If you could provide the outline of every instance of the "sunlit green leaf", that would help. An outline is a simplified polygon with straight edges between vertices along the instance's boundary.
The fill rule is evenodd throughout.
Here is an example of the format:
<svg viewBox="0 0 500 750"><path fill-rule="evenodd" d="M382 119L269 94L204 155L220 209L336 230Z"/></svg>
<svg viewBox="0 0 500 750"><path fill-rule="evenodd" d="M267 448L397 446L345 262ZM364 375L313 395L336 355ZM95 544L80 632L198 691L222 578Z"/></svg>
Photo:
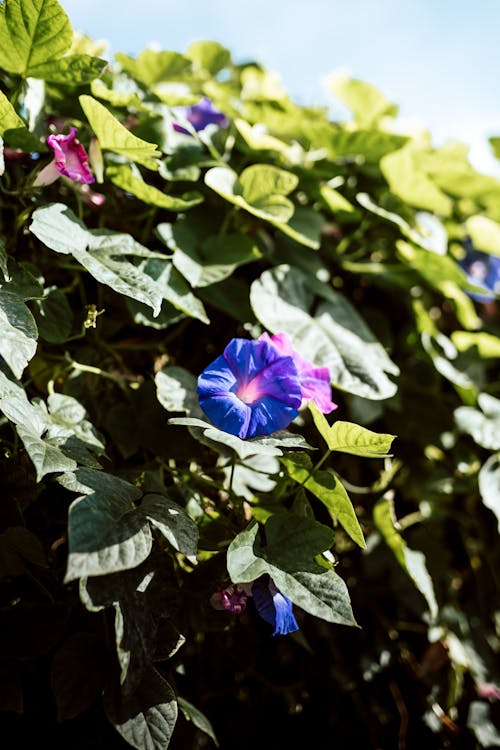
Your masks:
<svg viewBox="0 0 500 750"><path fill-rule="evenodd" d="M399 109L387 99L382 93L369 83L351 78L342 74L332 76L329 80L329 85L333 93L353 112L357 125L361 128L367 128L376 127L383 117L395 117Z"/></svg>
<svg viewBox="0 0 500 750"><path fill-rule="evenodd" d="M81 85L87 83L100 76L108 64L107 61L88 55L69 55L62 58L42 63L30 69L30 75L36 78L40 78L55 83L65 85Z"/></svg>
<svg viewBox="0 0 500 750"><path fill-rule="evenodd" d="M481 393L478 397L478 401L479 409L469 406L462 406L457 408L454 413L455 421L459 430L468 434L472 437L479 446L491 450L500 450L500 400L486 393Z"/></svg>
<svg viewBox="0 0 500 750"><path fill-rule="evenodd" d="M479 250L495 255L500 256L500 224L485 216L475 215L467 219L465 223L466 229L475 247Z"/></svg>
<svg viewBox="0 0 500 750"><path fill-rule="evenodd" d="M34 317L22 299L16 294L8 291L4 288L0 288L0 354L11 368L16 377L20 378L25 368L36 352L38 332Z"/></svg>
<svg viewBox="0 0 500 750"><path fill-rule="evenodd" d="M333 520L340 523L345 530L360 547L366 548L364 537L351 502L343 485L335 475L327 471L315 470L309 457L302 454L291 454L280 459L285 467L289 476L314 495L324 504Z"/></svg>
<svg viewBox="0 0 500 750"><path fill-rule="evenodd" d="M163 81L176 80L181 80L184 74L188 72L191 65L191 61L181 54L173 51L159 51L151 49L146 49L140 53L136 59L122 53L117 53L115 57L122 67L135 78L150 87Z"/></svg>
<svg viewBox="0 0 500 750"><path fill-rule="evenodd" d="M498 453L489 457L480 470L478 479L480 492L484 505L493 512L497 519L499 534L500 532L500 454Z"/></svg>
<svg viewBox="0 0 500 750"><path fill-rule="evenodd" d="M392 455L388 453L395 436L389 434L377 433L353 423L337 420L330 426L325 417L316 406L312 400L309 405L315 424L330 450L372 458L380 458Z"/></svg>
<svg viewBox="0 0 500 750"><path fill-rule="evenodd" d="M32 72L39 65L60 57L68 50L71 44L73 32L68 18L57 0L5 0L0 10L0 67L9 72L19 74L25 77L36 74Z"/></svg>
<svg viewBox="0 0 500 750"><path fill-rule="evenodd" d="M18 114L4 93L0 90L0 136L4 135L5 131L18 128L26 128L26 125L24 121Z"/></svg>
<svg viewBox="0 0 500 750"><path fill-rule="evenodd" d="M151 169L156 170L158 166L156 158L162 155L157 149L157 145L137 137L126 128L101 104L95 99L88 95L80 95L79 101L92 128L99 141L102 150L109 150L122 155Z"/></svg>
<svg viewBox="0 0 500 750"><path fill-rule="evenodd" d="M198 193L191 193L181 197L168 195L157 188L145 182L142 178L135 175L129 165L113 165L106 168L106 176L110 178L112 182L123 190L134 195L142 201L151 205L157 206L168 210L177 212L186 210L202 202L204 198Z"/></svg>

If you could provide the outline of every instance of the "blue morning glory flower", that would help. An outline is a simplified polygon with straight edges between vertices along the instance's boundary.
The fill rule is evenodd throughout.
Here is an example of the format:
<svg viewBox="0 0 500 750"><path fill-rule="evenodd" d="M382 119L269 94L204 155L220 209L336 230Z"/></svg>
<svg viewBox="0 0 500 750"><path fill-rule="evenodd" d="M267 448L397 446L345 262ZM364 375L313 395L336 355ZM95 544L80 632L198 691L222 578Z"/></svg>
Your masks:
<svg viewBox="0 0 500 750"><path fill-rule="evenodd" d="M183 116L187 119L197 133L204 129L210 124L214 124L220 127L226 127L228 123L227 117L216 109L208 97L203 97L197 104L183 108L181 111ZM190 135L189 131L177 123L173 123L174 130Z"/></svg>
<svg viewBox="0 0 500 750"><path fill-rule="evenodd" d="M264 620L274 626L274 630L273 635L284 635L298 630L298 625L293 613L293 608L291 600L279 591L270 577L265 574L254 581L252 587L252 594L254 603L259 614Z"/></svg>
<svg viewBox="0 0 500 750"><path fill-rule="evenodd" d="M469 296L474 300L485 303L495 301L496 295L500 293L500 258L478 250L474 246L470 238L466 238L462 244L466 252L465 256L459 263L467 275L468 281L473 285L484 288L484 293L468 292Z"/></svg>
<svg viewBox="0 0 500 750"><path fill-rule="evenodd" d="M272 433L286 427L297 416L302 400L302 390L297 368L292 357L282 355L272 343L264 340L251 340L236 338L230 341L223 353L212 362L200 375L198 381L198 398L202 410L217 427L241 438L251 438Z"/></svg>

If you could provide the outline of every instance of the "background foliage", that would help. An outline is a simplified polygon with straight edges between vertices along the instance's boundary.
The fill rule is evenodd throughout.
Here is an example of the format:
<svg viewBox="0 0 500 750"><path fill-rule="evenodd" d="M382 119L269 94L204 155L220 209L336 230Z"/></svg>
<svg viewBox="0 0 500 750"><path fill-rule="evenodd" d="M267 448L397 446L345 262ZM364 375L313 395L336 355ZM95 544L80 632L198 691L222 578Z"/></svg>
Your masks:
<svg viewBox="0 0 500 750"><path fill-rule="evenodd" d="M462 143L433 148L430 134L400 135L390 128L398 109L368 83L338 78L333 91L353 112L349 123L331 123L325 110L297 106L259 63L237 64L217 42L197 42L184 52L146 50L135 59L121 53L109 64L93 41L75 35L57 0L5 0L0 6L0 440L0 522L2 737L24 747L43 738L53 746L155 749L190 747L301 747L312 738L322 747L498 748L499 651L500 402L498 374L500 324L495 292L488 296L462 268L467 242L490 256L500 256L500 182L473 170ZM208 425L196 402L196 377L233 336L256 337L263 331L288 333L302 356L329 367L338 408L328 420L313 408L303 412L286 433L244 442ZM210 607L210 595L232 582L250 580L264 572L294 601L300 631L276 639L250 606L241 618ZM36 175L52 159L45 138L75 125L98 182L88 187L63 176L51 185L36 187ZM205 96L228 118L228 127L189 128L185 108Z"/></svg>

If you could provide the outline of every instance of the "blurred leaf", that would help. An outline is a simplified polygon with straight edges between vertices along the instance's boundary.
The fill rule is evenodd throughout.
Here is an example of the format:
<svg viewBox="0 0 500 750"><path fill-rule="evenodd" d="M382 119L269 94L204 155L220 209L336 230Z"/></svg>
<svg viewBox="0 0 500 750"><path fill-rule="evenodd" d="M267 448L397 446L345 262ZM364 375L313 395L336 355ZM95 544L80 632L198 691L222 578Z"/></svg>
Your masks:
<svg viewBox="0 0 500 750"><path fill-rule="evenodd" d="M198 403L196 390L197 386L197 379L188 371L182 367L172 366L167 366L155 375L155 380L157 396L160 403L167 411L182 412L189 413Z"/></svg>
<svg viewBox="0 0 500 750"><path fill-rule="evenodd" d="M212 41L198 41L190 44L186 52L186 57L192 60L194 69L205 71L214 76L224 68L231 62L230 52L219 43Z"/></svg>
<svg viewBox="0 0 500 750"><path fill-rule="evenodd" d="M371 84L342 75L335 75L329 79L329 86L334 94L353 112L357 125L361 128L375 128L383 117L395 117L398 113L398 107L393 104L377 89Z"/></svg>
<svg viewBox="0 0 500 750"><path fill-rule="evenodd" d="M88 95L80 95L79 100L91 127L98 139L101 149L115 152L152 170L158 169L157 157L161 156L161 152L157 150L157 145L138 138L126 128L101 104L95 99Z"/></svg>
<svg viewBox="0 0 500 750"><path fill-rule="evenodd" d="M377 502L374 508L374 522L387 544L394 554L397 560L426 600L430 616L434 621L438 613L438 606L435 595L433 583L426 566L425 555L419 551L411 550L397 531L394 525L391 512L390 499L384 498Z"/></svg>
<svg viewBox="0 0 500 750"><path fill-rule="evenodd" d="M51 684L56 702L59 721L65 721L74 718L89 708L100 693L104 676L103 651L95 635L90 632L79 632L69 637L56 651L52 659L51 672Z"/></svg>
<svg viewBox="0 0 500 750"><path fill-rule="evenodd" d="M451 339L458 351L465 351L473 347L477 349L478 355L482 358L500 358L500 338L490 333L482 332L473 333L471 332L458 330L451 333Z"/></svg>
<svg viewBox="0 0 500 750"><path fill-rule="evenodd" d="M476 215L468 218L465 223L466 229L474 245L478 250L493 254L500 257L500 224L485 216L480 215Z"/></svg>
<svg viewBox="0 0 500 750"><path fill-rule="evenodd" d="M491 719L491 708L489 704L483 701L472 701L470 705L467 720L467 725L473 732L479 742L481 747L486 748L500 747L500 732Z"/></svg>
<svg viewBox="0 0 500 750"><path fill-rule="evenodd" d="M480 492L484 505L493 512L497 519L499 534L500 532L500 452L490 456L481 468L478 478Z"/></svg>
<svg viewBox="0 0 500 750"><path fill-rule="evenodd" d="M212 725L206 716L198 709L185 699L179 696L178 695L177 702L178 700L178 705L186 719L190 721L199 729L209 736L213 741L216 747L220 747L215 734Z"/></svg>
<svg viewBox="0 0 500 750"><path fill-rule="evenodd" d="M181 80L184 75L189 72L191 65L191 61L186 57L179 53L172 51L159 51L151 49L146 49L140 53L136 59L122 53L117 53L115 57L125 71L148 87L151 87L158 83L170 80Z"/></svg>
<svg viewBox="0 0 500 750"><path fill-rule="evenodd" d="M141 177L135 176L130 165L115 165L107 167L106 172L106 176L110 178L112 182L123 190L135 196L145 203L172 211L184 211L202 202L203 198L201 194L192 192L181 197L168 195L157 188L144 182Z"/></svg>
<svg viewBox="0 0 500 750"><path fill-rule="evenodd" d="M34 305L34 313L36 322L40 336L46 341L53 343L61 343L67 340L71 333L73 318L73 314L65 294L59 288L52 288L46 291L45 295L42 300L35 300Z"/></svg>
<svg viewBox="0 0 500 750"><path fill-rule="evenodd" d="M380 162L380 167L384 176L387 180L391 191L403 200L411 205L446 217L450 215L452 207L451 201L426 174L422 167L419 150L411 142L400 149L383 157Z"/></svg>
<svg viewBox="0 0 500 750"><path fill-rule="evenodd" d="M364 537L348 494L339 479L332 473L315 469L309 457L303 454L292 454L281 458L281 462L285 467L290 477L314 495L324 504L333 520L339 522L352 539L362 548L366 547Z"/></svg>
<svg viewBox="0 0 500 750"><path fill-rule="evenodd" d="M68 18L57 0L6 0L0 12L0 67L9 72L27 77L32 75L36 77L36 66L60 57L70 48L73 32Z"/></svg>
<svg viewBox="0 0 500 750"><path fill-rule="evenodd" d="M283 265L266 271L252 284L250 298L253 310L264 326L274 333L285 332L290 336L293 346L306 358L318 366L328 366L333 384L337 387L370 399L383 399L395 394L397 388L384 373L398 374L398 370L361 317L343 295L329 287L319 283L296 268ZM320 299L319 303L314 302L317 295ZM314 308L314 315L308 312Z"/></svg>
<svg viewBox="0 0 500 750"><path fill-rule="evenodd" d="M30 68L30 76L46 80L56 84L78 86L87 83L100 76L108 64L105 60L85 54L79 54L77 55L69 55L59 59L43 62L35 67Z"/></svg>
<svg viewBox="0 0 500 750"><path fill-rule="evenodd" d="M468 434L473 438L478 445L486 449L493 450L500 450L500 400L495 398L488 394L480 393L478 397L478 404L481 410L468 406L462 406L457 408L454 413L455 421L459 430Z"/></svg>

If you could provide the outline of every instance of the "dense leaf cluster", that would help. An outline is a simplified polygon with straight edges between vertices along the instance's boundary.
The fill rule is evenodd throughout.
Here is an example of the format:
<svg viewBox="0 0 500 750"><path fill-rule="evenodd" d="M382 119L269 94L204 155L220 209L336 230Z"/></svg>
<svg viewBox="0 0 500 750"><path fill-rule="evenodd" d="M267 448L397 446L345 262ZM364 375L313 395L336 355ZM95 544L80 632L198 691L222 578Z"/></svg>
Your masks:
<svg viewBox="0 0 500 750"><path fill-rule="evenodd" d="M429 133L397 134L391 125L398 109L368 83L336 77L331 89L353 112L348 123L332 123L326 109L300 106L289 99L276 77L254 62L237 64L218 42L198 42L183 53L148 49L135 58L120 53L109 63L98 44L75 34L57 0L5 0L0 6L0 611L2 636L0 738L21 748L45 738L53 746L153 749L172 747L301 747L315 735L316 747L498 748L499 653L500 401L498 374L500 323L498 303L473 301L478 287L462 268L466 240L485 253L500 257L500 182L473 170L462 143L434 148ZM209 424L196 399L196 377L233 337L258 337L262 332L287 333L299 354L330 371L337 410L326 418L312 403L284 432L244 441ZM212 608L210 596L231 584L248 584L264 574L294 603L300 631L274 640L250 603L241 617ZM37 176L53 157L45 138L72 128L89 154L95 183L87 186L62 175L50 185L37 185ZM229 122L198 131L189 124L187 108L206 96Z"/></svg>

